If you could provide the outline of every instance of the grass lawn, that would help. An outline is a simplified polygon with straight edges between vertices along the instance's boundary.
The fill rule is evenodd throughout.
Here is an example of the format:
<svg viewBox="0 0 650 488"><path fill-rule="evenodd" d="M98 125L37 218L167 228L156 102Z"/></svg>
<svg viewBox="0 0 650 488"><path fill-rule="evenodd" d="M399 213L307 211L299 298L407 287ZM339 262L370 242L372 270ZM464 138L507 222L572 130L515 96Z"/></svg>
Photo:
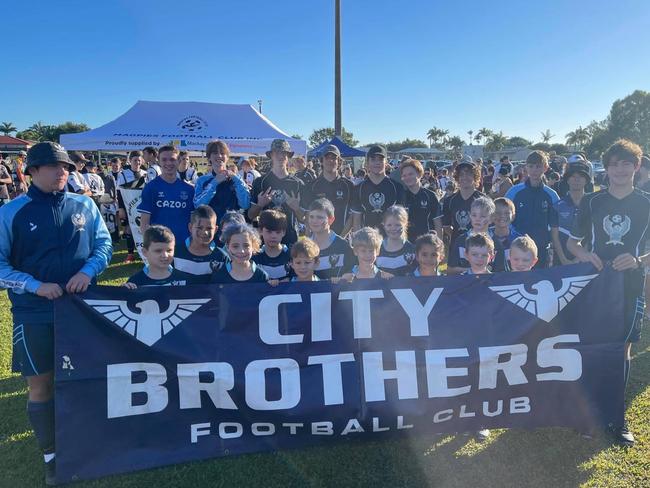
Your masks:
<svg viewBox="0 0 650 488"><path fill-rule="evenodd" d="M333 447L248 455L187 464L75 484L80 487L139 487L146 486L182 488L248 486L280 487L297 486L374 486L499 487L650 487L650 339L650 331L646 327L644 340L636 346L628 395L628 418L638 443L633 449L616 447L606 433L587 441L568 429L546 429L529 432L510 430L495 431L488 442L479 445L470 437L446 435L432 436L408 435L397 441L357 443L342 443ZM11 317L6 292L0 294L0 487L34 487L43 484L42 460L26 417L26 387L23 378L10 373L11 343ZM113 264L102 277L102 284L119 284L140 266ZM118 263L124 259L124 251L117 251L114 260Z"/></svg>

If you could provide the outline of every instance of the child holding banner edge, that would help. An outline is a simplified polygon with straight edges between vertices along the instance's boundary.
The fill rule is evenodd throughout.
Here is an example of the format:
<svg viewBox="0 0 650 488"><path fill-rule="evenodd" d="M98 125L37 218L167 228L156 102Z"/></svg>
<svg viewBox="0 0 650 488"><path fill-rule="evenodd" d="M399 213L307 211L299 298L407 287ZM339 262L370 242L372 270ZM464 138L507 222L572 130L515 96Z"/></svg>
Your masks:
<svg viewBox="0 0 650 488"><path fill-rule="evenodd" d="M640 340L645 305L644 290L643 262L647 262L648 255L638 256L650 237L650 195L634 187L634 176L640 165L642 154L641 147L630 141L621 138L608 148L602 158L610 183L607 189L586 195L581 201L574 227L567 245L569 251L582 262L592 263L598 270L602 270L606 263L610 263L614 269L624 273L624 323L626 336L621 339L626 342L625 355L625 385L629 380L631 362L631 344ZM633 446L635 439L625 420L617 434L617 441L625 446ZM589 252L581 242L592 242L592 248Z"/></svg>

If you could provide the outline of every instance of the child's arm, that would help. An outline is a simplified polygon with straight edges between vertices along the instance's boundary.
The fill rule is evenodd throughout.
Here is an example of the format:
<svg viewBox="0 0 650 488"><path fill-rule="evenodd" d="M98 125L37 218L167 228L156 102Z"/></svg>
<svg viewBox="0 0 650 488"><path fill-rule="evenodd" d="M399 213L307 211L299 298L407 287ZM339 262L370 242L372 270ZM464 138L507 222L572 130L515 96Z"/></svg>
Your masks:
<svg viewBox="0 0 650 488"><path fill-rule="evenodd" d="M380 277L383 279L390 279L394 277L394 275L390 273L383 271L380 270Z"/></svg>
<svg viewBox="0 0 650 488"><path fill-rule="evenodd" d="M130 282L126 282L121 286L128 289L133 290L137 289L137 285L134 283Z"/></svg>
<svg viewBox="0 0 650 488"><path fill-rule="evenodd" d="M271 286L273 287L277 287L279 285L280 281L279 279L270 279L266 282Z"/></svg>
<svg viewBox="0 0 650 488"><path fill-rule="evenodd" d="M574 261L569 260L564 253L559 237L559 231L558 227L552 227L551 232L553 247L555 253L559 258L562 265L570 264Z"/></svg>

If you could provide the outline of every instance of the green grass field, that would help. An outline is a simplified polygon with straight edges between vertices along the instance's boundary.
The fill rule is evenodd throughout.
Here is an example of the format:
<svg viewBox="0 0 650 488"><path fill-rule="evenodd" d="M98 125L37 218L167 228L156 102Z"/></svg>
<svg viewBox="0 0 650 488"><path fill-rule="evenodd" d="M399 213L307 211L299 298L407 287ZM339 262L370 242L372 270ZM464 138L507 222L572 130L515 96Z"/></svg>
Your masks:
<svg viewBox="0 0 650 488"><path fill-rule="evenodd" d="M495 431L488 442L479 445L470 437L446 435L414 435L395 441L341 444L333 447L248 455L180 465L75 484L81 487L115 487L119 488L148 486L181 488L251 486L277 487L300 486L373 486L500 487L650 487L650 339L650 331L645 330L645 339L635 347L631 381L628 390L628 418L637 440L635 448L627 449L616 446L606 433L587 441L568 429L546 429L529 432L510 430ZM42 458L26 417L26 387L23 378L10 374L11 340L11 317L6 292L0 293L0 488L39 486L43 484ZM113 264L102 277L102 284L119 284L139 266ZM117 251L113 261L120 262L124 257L124 251Z"/></svg>

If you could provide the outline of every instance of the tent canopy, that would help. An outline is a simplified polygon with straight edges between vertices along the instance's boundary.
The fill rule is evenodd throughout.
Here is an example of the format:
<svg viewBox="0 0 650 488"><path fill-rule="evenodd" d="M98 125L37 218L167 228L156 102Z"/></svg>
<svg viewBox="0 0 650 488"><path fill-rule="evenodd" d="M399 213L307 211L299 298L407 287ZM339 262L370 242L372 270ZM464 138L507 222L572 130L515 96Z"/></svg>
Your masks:
<svg viewBox="0 0 650 488"><path fill-rule="evenodd" d="M197 102L164 102L138 101L134 106L116 119L100 127L81 133L60 135L60 142L67 150L87 150L120 151L140 150L147 146L158 147L172 143L182 150L195 151L203 151L208 142L215 139L223 140L229 147L232 153L262 154L269 150L272 140L276 138L286 139L297 154L306 154L306 142L289 136L251 106L243 104L228 104Z"/></svg>
<svg viewBox="0 0 650 488"><path fill-rule="evenodd" d="M342 157L364 157L366 154L366 152L360 150L352 147L348 145L341 139L337 135L330 140L324 142L307 153L309 157L321 157L325 147L330 144L334 145L339 148Z"/></svg>

